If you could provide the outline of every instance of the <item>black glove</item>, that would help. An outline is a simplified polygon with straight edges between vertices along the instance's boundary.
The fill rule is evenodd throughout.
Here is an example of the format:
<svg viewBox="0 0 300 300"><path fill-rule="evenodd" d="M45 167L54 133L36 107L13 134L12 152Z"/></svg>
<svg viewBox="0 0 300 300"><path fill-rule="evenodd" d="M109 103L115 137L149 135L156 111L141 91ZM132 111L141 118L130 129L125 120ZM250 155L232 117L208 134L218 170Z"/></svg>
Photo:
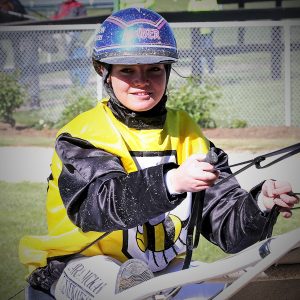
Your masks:
<svg viewBox="0 0 300 300"><path fill-rule="evenodd" d="M66 265L66 263L55 260L51 260L47 266L38 268L31 273L27 279L28 283L34 288L38 290L41 290L46 292L49 293L51 287L54 282L59 279Z"/></svg>

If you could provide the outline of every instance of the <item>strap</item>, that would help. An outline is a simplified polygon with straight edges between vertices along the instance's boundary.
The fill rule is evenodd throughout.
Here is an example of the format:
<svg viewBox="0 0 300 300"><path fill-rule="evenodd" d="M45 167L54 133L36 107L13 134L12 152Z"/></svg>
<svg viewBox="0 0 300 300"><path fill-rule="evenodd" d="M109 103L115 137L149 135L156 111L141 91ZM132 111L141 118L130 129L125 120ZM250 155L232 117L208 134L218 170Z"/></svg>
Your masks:
<svg viewBox="0 0 300 300"><path fill-rule="evenodd" d="M290 146L283 148L255 157L254 159L245 161L228 166L224 167L216 168L216 170L220 170L219 171L246 164L246 166L245 166L226 177L216 183L215 186L219 185L219 184L223 183L231 178L244 171L254 165L257 169L261 169L266 168L278 162L296 154L300 152L300 143L297 143ZM287 153L283 155L274 160L267 164L263 165L261 165L262 162L266 160L266 158L282 154L285 153Z"/></svg>
<svg viewBox="0 0 300 300"><path fill-rule="evenodd" d="M203 205L205 194L205 190L197 193L193 194L193 200L191 216L190 222L188 227L186 244L187 248L186 255L183 266L183 270L184 269L188 268L192 257L193 249L197 248L199 243L202 223L202 219ZM232 177L255 165L257 169L260 169L268 167L282 160L287 158L300 152L300 143L298 143L272 152L264 154L253 159L242 162L225 167L220 168L216 168L216 170L221 170L226 169L240 165L247 164L246 166L219 181L215 185L220 184ZM67 260L72 259L77 256L97 242L101 240L112 232L106 232L100 236L95 240L86 246L78 252L70 255ZM275 216L279 209L274 207L274 211L272 214L273 217L270 218L264 228L262 236L265 236L265 231L269 232L272 224L277 216ZM208 153L206 159L209 163L214 164L217 162L217 157L215 153L215 149L213 146ZM282 156L263 166L261 166L261 162L265 160L266 158L281 154L284 153L288 153ZM196 229L195 238L194 237L194 229L196 225Z"/></svg>
<svg viewBox="0 0 300 300"><path fill-rule="evenodd" d="M203 202L199 195L201 193L194 193L193 196L192 205L191 216L187 231L186 244L186 248L187 248L185 257L182 269L186 269L189 268L193 252L193 250L195 247L195 242L193 241L194 237L194 230L195 226L197 227L200 212L199 210L200 206ZM201 210L201 214L202 216L202 212ZM198 240L199 242L199 237Z"/></svg>
<svg viewBox="0 0 300 300"><path fill-rule="evenodd" d="M186 244L187 248L186 254L184 262L182 269L186 269L189 268L192 256L193 249L197 248L199 243L201 231L202 223L202 217L204 202L205 194L205 190L198 192L193 194L193 202L192 207L191 216L187 232ZM215 152L215 147L211 147L204 160L205 161L213 165L217 163L218 159L217 155ZM195 238L194 236L194 230L196 228Z"/></svg>
<svg viewBox="0 0 300 300"><path fill-rule="evenodd" d="M263 228L262 233L260 237L259 241L261 241L267 238L270 238L272 234L272 230L275 223L280 212L280 208L278 205L274 205L269 214L268 219Z"/></svg>
<svg viewBox="0 0 300 300"><path fill-rule="evenodd" d="M102 234L97 238L83 248L81 249L77 252L71 254L60 256L54 256L48 259L48 263L52 261L57 260L61 261L65 263L67 263L73 259L80 257L82 252L83 252L87 249L93 245L97 242L103 239L111 233L113 231L108 231L110 232L104 232L106 233Z"/></svg>
<svg viewBox="0 0 300 300"><path fill-rule="evenodd" d="M199 243L202 226L202 215L203 211L205 194L205 189L204 191L200 191L196 196L196 201L200 201L199 205L197 217L196 229L194 241L194 245L193 247L194 249L197 248Z"/></svg>
<svg viewBox="0 0 300 300"><path fill-rule="evenodd" d="M258 156L251 160L249 160L228 166L219 168L216 168L216 170L222 170L241 165L248 164L245 166L216 183L215 186L224 182L251 167L254 166L258 169L262 169L270 166L282 160L287 158L300 152L300 143L299 143L274 151ZM197 248L199 243L201 231L202 223L202 215L204 203L205 191L202 191L194 194L190 223L188 229L186 242L187 250L182 270L183 269L188 269L192 258L193 249ZM271 236L273 226L276 220L280 209L276 204L271 211L268 220L264 226L260 240ZM205 160L212 164L217 164L217 159L214 146L212 147L208 153ZM263 166L260 163L266 160L266 158L282 154L287 153L267 164ZM194 229L196 228L195 237L194 234Z"/></svg>

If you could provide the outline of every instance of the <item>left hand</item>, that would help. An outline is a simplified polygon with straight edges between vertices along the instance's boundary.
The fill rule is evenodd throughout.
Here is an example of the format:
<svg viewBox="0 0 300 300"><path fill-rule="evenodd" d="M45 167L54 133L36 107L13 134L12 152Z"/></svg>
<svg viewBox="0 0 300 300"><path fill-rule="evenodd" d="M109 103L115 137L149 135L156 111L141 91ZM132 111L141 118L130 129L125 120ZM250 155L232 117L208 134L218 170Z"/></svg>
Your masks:
<svg viewBox="0 0 300 300"><path fill-rule="evenodd" d="M290 218L292 215L291 209L295 204L299 203L299 198L293 194L291 185L287 182L280 181L266 180L263 185L262 188L263 202L264 206L268 209L272 209L275 204L280 206L280 211L284 218Z"/></svg>

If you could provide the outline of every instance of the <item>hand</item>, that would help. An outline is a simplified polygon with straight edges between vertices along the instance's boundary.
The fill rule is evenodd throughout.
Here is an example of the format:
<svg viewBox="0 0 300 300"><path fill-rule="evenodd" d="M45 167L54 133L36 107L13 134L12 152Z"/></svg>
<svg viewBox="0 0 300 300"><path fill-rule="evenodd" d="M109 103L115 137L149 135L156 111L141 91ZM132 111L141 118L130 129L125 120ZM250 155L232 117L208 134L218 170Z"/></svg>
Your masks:
<svg viewBox="0 0 300 300"><path fill-rule="evenodd" d="M214 169L214 166L204 161L206 156L201 154L193 154L187 159L176 169L170 170L170 181L174 190L178 193L189 192L196 192L204 190L213 185L218 178L219 172Z"/></svg>
<svg viewBox="0 0 300 300"><path fill-rule="evenodd" d="M283 217L288 218L292 216L291 208L296 204L299 203L299 198L293 194L291 185L287 182L268 180L266 180L263 185L262 188L263 202L264 206L268 209L272 209L275 204L280 206L280 211Z"/></svg>

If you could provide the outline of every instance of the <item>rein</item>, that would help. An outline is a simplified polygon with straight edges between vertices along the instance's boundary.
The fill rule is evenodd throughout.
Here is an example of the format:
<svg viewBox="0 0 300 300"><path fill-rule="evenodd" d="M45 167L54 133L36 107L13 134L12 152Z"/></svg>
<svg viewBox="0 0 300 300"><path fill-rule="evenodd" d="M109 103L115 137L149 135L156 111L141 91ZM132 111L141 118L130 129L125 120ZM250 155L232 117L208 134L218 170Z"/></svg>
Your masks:
<svg viewBox="0 0 300 300"><path fill-rule="evenodd" d="M216 168L216 170L220 170L219 171L227 169L238 166L248 164L230 175L224 178L215 184L215 186L220 184L235 176L240 173L244 171L252 166L254 166L258 169L263 169L273 165L279 162L300 152L300 143L298 143L287 147L258 156L251 160L249 160L234 164L226 167ZM274 160L264 165L260 164L265 160L270 157L279 155L284 153L286 153L285 154Z"/></svg>
<svg viewBox="0 0 300 300"><path fill-rule="evenodd" d="M279 162L300 152L300 142L287 147L283 148L258 156L253 159L241 162L228 166L214 169L219 171L246 164L245 166L226 177L217 182L214 186L221 184L240 173L244 171L253 166L254 166L258 169L263 169L273 165ZM199 243L201 230L203 205L205 195L205 191L201 191L193 194L194 196L190 223L188 228L186 244L187 244L187 249L185 258L183 266L183 269L187 269L189 266L191 261L193 249L197 248ZM264 228L261 237L260 241L266 236L270 236L273 223L275 222L278 215L280 207L275 204L270 212L269 218ZM217 160L214 147L212 147L206 157L205 161L206 161L213 165L216 164ZM270 157L276 156L281 154L281 156L268 163L264 165L260 164L265 160ZM292 195L299 195L300 193L289 193ZM293 209L299 209L300 207L292 208ZM194 229L196 229L195 236L194 233Z"/></svg>

